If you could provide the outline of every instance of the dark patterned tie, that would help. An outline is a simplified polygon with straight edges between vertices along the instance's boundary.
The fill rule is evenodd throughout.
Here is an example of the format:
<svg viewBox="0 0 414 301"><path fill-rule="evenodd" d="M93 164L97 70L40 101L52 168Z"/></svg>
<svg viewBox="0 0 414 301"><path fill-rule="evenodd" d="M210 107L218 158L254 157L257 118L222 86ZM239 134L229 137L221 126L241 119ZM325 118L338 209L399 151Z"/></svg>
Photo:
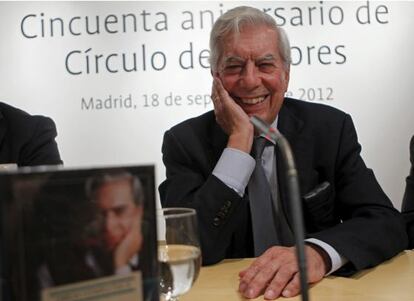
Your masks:
<svg viewBox="0 0 414 301"><path fill-rule="evenodd" d="M255 139L253 146L253 154L256 160L256 166L250 179L248 186L253 232L254 246L255 256L259 256L270 247L279 244L275 223L274 212L270 187L263 168L261 161L262 154L267 140L261 136Z"/></svg>

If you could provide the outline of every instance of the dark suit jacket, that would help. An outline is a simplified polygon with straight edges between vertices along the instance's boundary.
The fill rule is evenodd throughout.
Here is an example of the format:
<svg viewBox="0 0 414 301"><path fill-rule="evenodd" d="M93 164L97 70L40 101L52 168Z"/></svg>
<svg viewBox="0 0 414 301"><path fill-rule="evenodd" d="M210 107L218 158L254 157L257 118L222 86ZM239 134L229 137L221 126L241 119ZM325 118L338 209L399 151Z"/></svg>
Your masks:
<svg viewBox="0 0 414 301"><path fill-rule="evenodd" d="M406 188L402 204L402 209L403 215L407 223L407 229L409 237L409 248L414 248L414 136L412 136L410 144L410 160L411 164L410 175L406 179Z"/></svg>
<svg viewBox="0 0 414 301"><path fill-rule="evenodd" d="M324 181L331 183L329 188L303 202L307 236L317 238L331 245L350 262L339 271L348 274L361 269L373 266L395 255L406 247L407 241L403 220L379 186L371 170L366 167L360 155L361 148L350 116L332 107L304 102L286 98L279 115L278 128L287 138L293 150L300 179L301 194L305 194ZM252 230L249 207L248 193L242 198L211 173L226 145L228 138L215 121L214 112L209 112L201 116L185 121L165 133L162 149L167 178L159 187L162 205L166 207L177 206L191 207L197 210L204 264L213 264L225 258L253 257ZM286 195L286 181L281 167L282 161L278 159L277 164L279 186L283 206L288 215L290 224L290 207ZM281 158L277 149L277 158Z"/></svg>
<svg viewBox="0 0 414 301"><path fill-rule="evenodd" d="M54 122L49 118L41 116L33 116L23 111L8 105L4 103L0 102L0 164L14 163L20 166L51 165L58 164L62 164L55 139L57 134Z"/></svg>

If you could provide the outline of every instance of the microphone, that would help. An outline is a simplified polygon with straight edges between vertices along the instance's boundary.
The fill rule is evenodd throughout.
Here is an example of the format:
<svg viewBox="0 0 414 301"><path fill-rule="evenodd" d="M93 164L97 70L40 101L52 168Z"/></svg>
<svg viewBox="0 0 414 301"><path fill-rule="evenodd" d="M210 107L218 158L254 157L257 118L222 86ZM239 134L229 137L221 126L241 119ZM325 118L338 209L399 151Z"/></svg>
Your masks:
<svg viewBox="0 0 414 301"><path fill-rule="evenodd" d="M273 128L257 116L253 116L249 119L259 133L264 134L266 138L274 141L279 147L286 165L286 177L288 185L288 193L292 209L292 217L296 248L300 280L302 301L308 301L308 286L306 266L303 219L302 206L298 181L298 174L295 165L293 154L290 146L287 140L277 129Z"/></svg>

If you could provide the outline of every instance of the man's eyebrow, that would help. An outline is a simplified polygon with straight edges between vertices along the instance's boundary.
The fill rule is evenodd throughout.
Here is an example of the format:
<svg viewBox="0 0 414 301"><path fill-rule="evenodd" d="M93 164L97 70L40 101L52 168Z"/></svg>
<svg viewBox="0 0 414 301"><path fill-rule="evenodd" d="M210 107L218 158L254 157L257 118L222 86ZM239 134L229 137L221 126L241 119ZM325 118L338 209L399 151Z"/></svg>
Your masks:
<svg viewBox="0 0 414 301"><path fill-rule="evenodd" d="M246 60L242 58L237 56L231 56L224 58L224 64L235 63L244 63L245 61ZM269 61L275 61L276 59L274 55L272 54L268 54L261 57L260 57L255 60L256 62Z"/></svg>
<svg viewBox="0 0 414 301"><path fill-rule="evenodd" d="M239 63L244 63L245 60L240 57L236 56L229 56L224 59L224 63L227 64L236 62Z"/></svg>
<svg viewBox="0 0 414 301"><path fill-rule="evenodd" d="M271 54L268 54L262 57L257 58L256 61L257 62L270 61L274 61L276 60L275 56Z"/></svg>

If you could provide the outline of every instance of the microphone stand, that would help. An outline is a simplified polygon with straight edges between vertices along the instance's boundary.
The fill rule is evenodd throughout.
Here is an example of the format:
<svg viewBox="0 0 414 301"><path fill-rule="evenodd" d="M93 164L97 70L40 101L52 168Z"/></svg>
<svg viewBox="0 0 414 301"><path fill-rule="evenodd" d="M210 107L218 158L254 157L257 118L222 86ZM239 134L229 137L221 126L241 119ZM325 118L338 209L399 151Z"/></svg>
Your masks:
<svg viewBox="0 0 414 301"><path fill-rule="evenodd" d="M257 116L252 116L250 119L251 122L258 131L266 136L266 138L274 141L280 148L284 160L286 164L286 177L288 185L288 189L292 210L293 227L294 233L300 280L302 301L309 301L308 292L308 286L306 266L304 235L304 229L302 207L299 185L298 184L298 174L296 169L292 151L287 139L276 129L271 127Z"/></svg>

